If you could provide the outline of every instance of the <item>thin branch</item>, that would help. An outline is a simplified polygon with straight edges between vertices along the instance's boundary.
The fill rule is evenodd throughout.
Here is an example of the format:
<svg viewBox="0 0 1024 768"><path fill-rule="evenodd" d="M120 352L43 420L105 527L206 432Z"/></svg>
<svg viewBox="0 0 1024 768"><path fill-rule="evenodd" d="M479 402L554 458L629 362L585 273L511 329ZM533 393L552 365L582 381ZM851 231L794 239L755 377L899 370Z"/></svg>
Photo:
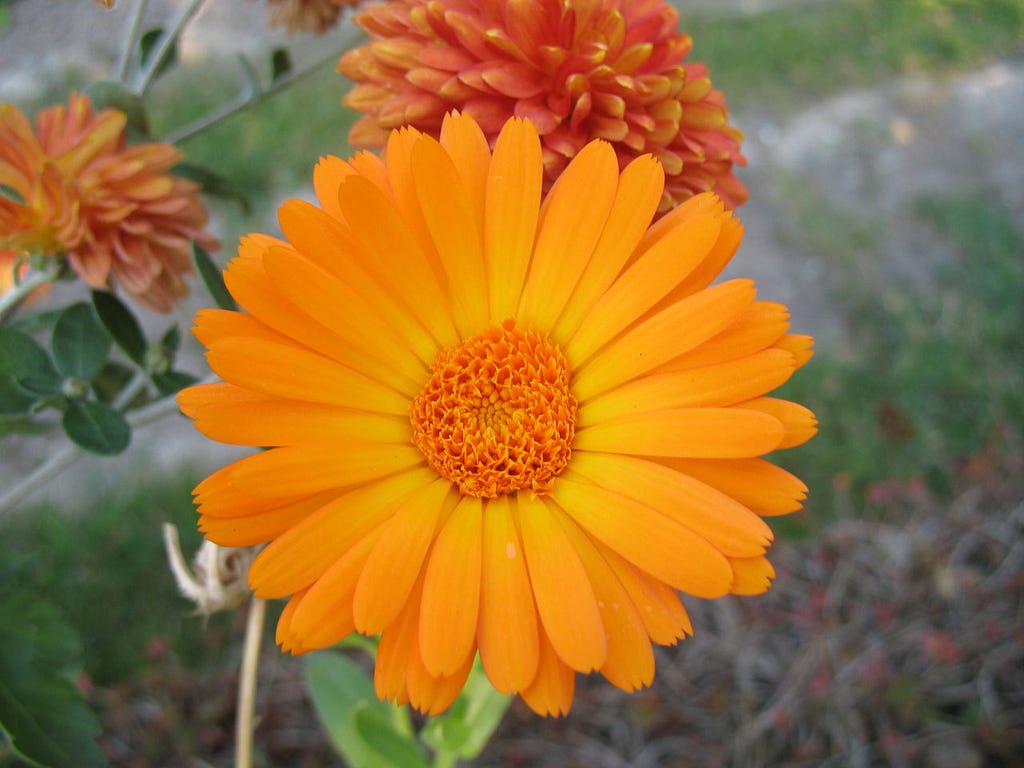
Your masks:
<svg viewBox="0 0 1024 768"><path fill-rule="evenodd" d="M60 263L55 261L50 268L32 271L23 278L17 281L14 286L0 297L0 322L5 321L10 314L37 288L55 279L59 273L61 268Z"/></svg>
<svg viewBox="0 0 1024 768"><path fill-rule="evenodd" d="M148 4L148 0L138 0L134 14L130 20L120 53L116 73L116 79L126 85L128 70L132 55L137 46L143 18Z"/></svg>
<svg viewBox="0 0 1024 768"><path fill-rule="evenodd" d="M253 739L255 724L255 700L260 647L262 638L266 606L266 600L254 596L251 601L247 622L241 671L239 684L236 729L236 751L235 768L252 768Z"/></svg>
<svg viewBox="0 0 1024 768"><path fill-rule="evenodd" d="M151 55L150 60L142 74L135 90L139 96L144 96L172 51L184 27L198 11L206 0L191 0L188 4L179 14L169 28L165 29L160 38L158 47Z"/></svg>

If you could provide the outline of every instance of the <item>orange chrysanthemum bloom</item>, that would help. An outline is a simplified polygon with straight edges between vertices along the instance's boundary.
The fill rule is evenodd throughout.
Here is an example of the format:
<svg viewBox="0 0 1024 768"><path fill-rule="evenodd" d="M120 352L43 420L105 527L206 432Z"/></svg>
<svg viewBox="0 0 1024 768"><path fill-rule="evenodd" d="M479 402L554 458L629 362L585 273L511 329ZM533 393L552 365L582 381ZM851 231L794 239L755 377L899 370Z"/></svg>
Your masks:
<svg viewBox="0 0 1024 768"><path fill-rule="evenodd" d="M317 34L322 34L336 25L340 18L343 6L355 4L361 0L269 0L269 17L271 26L284 26L289 33L310 32Z"/></svg>
<svg viewBox="0 0 1024 768"><path fill-rule="evenodd" d="M357 84L344 100L349 107L366 114L352 128L349 142L358 147L380 147L391 129L408 124L436 136L446 111L457 108L474 116L492 143L508 116L529 118L541 133L547 182L553 182L572 158L593 138L605 138L615 146L621 168L640 155L651 152L662 164L667 175L661 212L697 193L712 190L733 209L748 200L748 191L733 173L733 164L746 164L740 150L741 132L728 124L724 96L712 87L705 64L684 61L692 46L691 37L677 32L677 11L662 0L536 0L524 3L495 0L398 0L366 7L354 20L370 35L370 42L343 55L338 70Z"/></svg>
<svg viewBox="0 0 1024 768"><path fill-rule="evenodd" d="M21 202L0 195L0 248L24 253L65 254L72 267L85 282L96 288L114 283L151 310L166 312L188 291L182 275L191 271L190 243L194 240L208 250L219 248L218 241L202 230L208 218L196 185L166 172L182 158L180 152L168 143L125 144L125 114L109 108L96 112L87 96L71 94L68 106L55 106L42 111L37 118L35 132L24 114L10 104L0 105L0 182L18 192Z"/></svg>
<svg viewBox="0 0 1024 768"><path fill-rule="evenodd" d="M444 121L439 140L410 128L391 133L385 161L369 153L320 161L313 178L320 207L292 199L279 209L285 241L258 234L246 238L224 274L229 289L247 313L210 309L198 313L195 331L222 382L195 386L178 395L182 409L205 435L223 442L272 448L216 471L196 488L201 528L210 540L229 547L269 543L255 559L248 578L257 596L291 597L278 623L277 640L294 654L329 646L355 631L381 637L374 678L379 696L438 713L457 697L476 654L497 690L518 693L538 713L565 713L572 703L575 672L598 671L626 691L650 684L654 673L652 643L672 644L693 631L676 590L704 598L763 592L774 574L764 554L773 534L760 517L799 509L806 486L759 456L805 441L816 431L814 414L796 404L766 396L810 356L810 337L788 335L785 307L756 299L752 281L739 279L708 287L738 247L742 228L712 193L696 196L650 226L662 193L663 169L650 155L638 158L620 173L612 145L595 140L577 154L542 203L542 145L531 122L510 118L492 150L472 117L454 115Z"/></svg>

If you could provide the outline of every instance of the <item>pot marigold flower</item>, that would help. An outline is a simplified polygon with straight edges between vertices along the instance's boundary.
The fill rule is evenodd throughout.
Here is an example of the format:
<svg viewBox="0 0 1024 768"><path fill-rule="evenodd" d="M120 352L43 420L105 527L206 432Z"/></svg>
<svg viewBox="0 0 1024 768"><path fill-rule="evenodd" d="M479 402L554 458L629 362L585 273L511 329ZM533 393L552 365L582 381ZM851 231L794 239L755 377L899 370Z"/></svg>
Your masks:
<svg viewBox="0 0 1024 768"><path fill-rule="evenodd" d="M57 106L43 110L37 117L35 132L24 114L10 104L0 105L0 182L18 194L20 200L0 195L0 249L66 256L74 271L93 288L115 284L150 310L168 312L188 290L182 275L191 272L190 242L194 240L209 251L219 247L218 241L203 230L208 215L198 195L198 186L166 172L181 160L181 153L168 143L125 144L126 115L112 108L96 112L87 96L71 94L67 107Z"/></svg>
<svg viewBox="0 0 1024 768"><path fill-rule="evenodd" d="M374 676L378 695L434 714L452 704L476 655L497 690L519 694L538 714L566 713L572 703L575 673L597 671L626 691L650 684L654 674L652 643L671 644L693 632L678 592L705 598L763 592L774 574L764 554L773 534L761 517L798 510L807 489L797 478L759 457L806 440L816 431L814 415L800 405L766 396L810 356L810 337L788 334L785 307L756 299L753 282L740 278L709 287L740 243L741 226L712 193L699 194L650 226L662 193L663 171L656 159L642 155L620 172L612 145L598 139L580 150L542 202L542 148L533 124L513 117L500 132L493 150L471 116L454 114L442 124L439 140L408 127L390 134L385 161L369 153L321 160L313 176L319 206L291 199L278 210L286 241L260 234L248 236L225 271L226 284L245 312L201 309L194 330L221 382L198 385L179 393L179 404L203 434L222 442L271 448L219 469L195 488L201 531L222 546L266 545L248 573L251 587L262 598L290 597L278 623L277 640L294 654L328 646L355 632L381 636Z"/></svg>
<svg viewBox="0 0 1024 768"><path fill-rule="evenodd" d="M713 190L732 209L746 201L749 192L733 173L734 164L746 165L740 150L742 133L730 124L723 94L712 87L705 64L684 61L693 46L690 36L677 32L678 14L663 0L535 0L526 3L495 0L395 0L365 7L354 19L371 37L368 43L344 53L337 69L356 84L344 100L347 106L365 114L350 131L350 142L357 147L380 147L390 130L407 124L436 136L445 113L453 108L473 115L492 143L509 115L529 118L542 136L546 182L553 182L573 157L594 138L604 138L615 146L621 169L641 154L651 153L664 165L666 180L661 212L699 192Z"/></svg>

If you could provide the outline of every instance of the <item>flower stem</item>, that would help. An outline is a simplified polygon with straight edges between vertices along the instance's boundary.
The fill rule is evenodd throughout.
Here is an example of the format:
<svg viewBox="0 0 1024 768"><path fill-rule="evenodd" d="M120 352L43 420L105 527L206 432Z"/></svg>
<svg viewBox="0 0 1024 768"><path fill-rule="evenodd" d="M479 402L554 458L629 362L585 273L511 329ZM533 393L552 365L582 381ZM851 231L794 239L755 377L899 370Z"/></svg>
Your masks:
<svg viewBox="0 0 1024 768"><path fill-rule="evenodd" d="M279 78L264 88L248 88L234 100L167 135L162 140L175 145L219 124L227 119L296 83L319 70L326 65L337 60L341 51L347 50L352 41L346 41L344 46L316 60L302 69Z"/></svg>
<svg viewBox="0 0 1024 768"><path fill-rule="evenodd" d="M254 596L251 601L246 630L238 696L238 708L236 726L236 751L235 768L252 768L252 758L254 727L255 700L260 646L262 638L266 604L265 600Z"/></svg>
<svg viewBox="0 0 1024 768"><path fill-rule="evenodd" d="M119 82L126 84L128 71L131 60L132 54L136 47L143 18L149 0L138 0L120 51L119 59L116 72L116 77Z"/></svg>
<svg viewBox="0 0 1024 768"><path fill-rule="evenodd" d="M58 265L51 268L31 271L23 278L17 281L15 285L7 292L0 296L0 323L4 322L11 313L37 288L55 279L61 267Z"/></svg>
<svg viewBox="0 0 1024 768"><path fill-rule="evenodd" d="M160 71L164 63L170 55L184 27L198 11L206 0L190 0L169 27L161 35L158 46L153 52L147 65L140 78L135 91L140 96L144 96Z"/></svg>

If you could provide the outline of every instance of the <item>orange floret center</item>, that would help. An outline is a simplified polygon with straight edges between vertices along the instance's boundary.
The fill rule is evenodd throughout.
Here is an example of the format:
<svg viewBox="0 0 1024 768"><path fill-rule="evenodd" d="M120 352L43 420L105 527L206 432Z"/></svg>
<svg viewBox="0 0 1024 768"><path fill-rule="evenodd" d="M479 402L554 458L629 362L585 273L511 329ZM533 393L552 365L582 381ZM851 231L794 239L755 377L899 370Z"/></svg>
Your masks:
<svg viewBox="0 0 1024 768"><path fill-rule="evenodd" d="M537 493L549 493L555 477L568 465L575 430L577 402L569 390L569 369L560 351L543 334L516 329L515 321L510 319L438 355L427 384L412 403L413 440L434 470L457 485L464 495L492 498L528 488Z"/></svg>

